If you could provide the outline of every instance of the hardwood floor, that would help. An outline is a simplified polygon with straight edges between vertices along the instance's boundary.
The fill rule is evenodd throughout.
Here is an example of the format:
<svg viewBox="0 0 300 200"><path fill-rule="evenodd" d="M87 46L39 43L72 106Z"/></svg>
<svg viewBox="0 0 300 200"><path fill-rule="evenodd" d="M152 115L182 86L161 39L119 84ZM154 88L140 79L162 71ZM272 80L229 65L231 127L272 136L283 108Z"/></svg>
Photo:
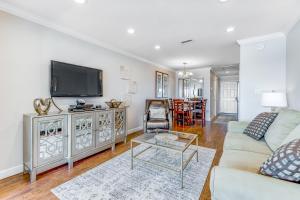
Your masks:
<svg viewBox="0 0 300 200"><path fill-rule="evenodd" d="M56 199L56 197L51 193L51 189L79 175L88 170L93 168L102 163L126 151L130 148L129 143L125 144L121 143L117 145L115 152L107 150L78 162L74 163L74 167L72 170L68 170L67 165L63 165L45 173L38 175L37 181L31 184L29 182L29 174L20 174L1 180L0 181L0 199L41 199L45 200ZM186 132L194 133L199 135L199 145L206 147L217 149L216 155L213 162L213 166L217 164L221 156L226 128L224 125L207 123L206 128L202 129L199 125L187 127L179 127L174 124L174 130ZM200 197L201 200L210 200L209 181L209 177L206 181L204 188ZM141 131L128 136L128 140L141 134Z"/></svg>

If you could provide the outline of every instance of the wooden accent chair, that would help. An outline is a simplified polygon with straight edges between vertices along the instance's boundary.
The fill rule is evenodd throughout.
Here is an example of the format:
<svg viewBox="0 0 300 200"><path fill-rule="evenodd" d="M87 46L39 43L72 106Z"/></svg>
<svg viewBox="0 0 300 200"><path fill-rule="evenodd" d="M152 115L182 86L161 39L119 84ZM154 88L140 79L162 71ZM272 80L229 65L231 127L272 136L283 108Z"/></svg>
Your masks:
<svg viewBox="0 0 300 200"><path fill-rule="evenodd" d="M172 125L172 119L170 115L169 107L169 103L167 99L147 99L146 102L144 118L144 132L150 132L156 129L171 129Z"/></svg>

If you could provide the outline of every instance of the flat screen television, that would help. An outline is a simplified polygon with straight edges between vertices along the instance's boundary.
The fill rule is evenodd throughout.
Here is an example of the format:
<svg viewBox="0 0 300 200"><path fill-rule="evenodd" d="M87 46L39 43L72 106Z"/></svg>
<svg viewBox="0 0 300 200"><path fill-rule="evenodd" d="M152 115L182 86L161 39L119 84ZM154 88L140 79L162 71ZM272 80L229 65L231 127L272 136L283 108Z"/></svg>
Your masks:
<svg viewBox="0 0 300 200"><path fill-rule="evenodd" d="M52 97L99 97L103 96L103 80L102 82L103 71L98 69L90 68L71 64L55 61L51 61L51 85L50 92Z"/></svg>

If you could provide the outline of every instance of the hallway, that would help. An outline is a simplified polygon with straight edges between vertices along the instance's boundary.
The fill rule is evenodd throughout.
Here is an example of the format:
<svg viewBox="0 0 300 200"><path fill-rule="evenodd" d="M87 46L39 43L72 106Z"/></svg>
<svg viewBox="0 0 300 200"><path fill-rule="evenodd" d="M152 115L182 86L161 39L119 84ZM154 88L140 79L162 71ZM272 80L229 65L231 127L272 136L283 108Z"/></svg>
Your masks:
<svg viewBox="0 0 300 200"><path fill-rule="evenodd" d="M233 121L238 121L238 117L237 114L226 114L223 113L219 114L213 122L213 123L218 124L228 124L228 122Z"/></svg>

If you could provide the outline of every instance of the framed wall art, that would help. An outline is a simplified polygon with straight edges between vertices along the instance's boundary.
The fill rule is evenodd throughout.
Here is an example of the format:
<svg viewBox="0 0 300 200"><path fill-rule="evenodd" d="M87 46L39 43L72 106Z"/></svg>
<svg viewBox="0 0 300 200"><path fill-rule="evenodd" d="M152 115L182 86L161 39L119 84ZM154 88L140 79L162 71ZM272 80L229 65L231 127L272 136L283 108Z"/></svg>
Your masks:
<svg viewBox="0 0 300 200"><path fill-rule="evenodd" d="M120 79L126 80L130 80L130 74L131 76L130 72L130 68L125 66L120 66Z"/></svg>
<svg viewBox="0 0 300 200"><path fill-rule="evenodd" d="M130 80L128 84L128 93L131 94L136 94L137 92L137 82L135 81Z"/></svg>
<svg viewBox="0 0 300 200"><path fill-rule="evenodd" d="M169 77L168 74L163 73L163 82L162 80L163 85L163 89L162 94L163 92L162 96L163 95L162 97L164 98L168 98L169 94L168 96L168 88L169 84L168 86L169 81Z"/></svg>
<svg viewBox="0 0 300 200"><path fill-rule="evenodd" d="M167 98L168 96L168 87L169 81L168 83L169 79L168 74L157 71L156 72L156 77L155 75L156 81L156 85L155 89L156 87L155 95L156 93L156 98Z"/></svg>

